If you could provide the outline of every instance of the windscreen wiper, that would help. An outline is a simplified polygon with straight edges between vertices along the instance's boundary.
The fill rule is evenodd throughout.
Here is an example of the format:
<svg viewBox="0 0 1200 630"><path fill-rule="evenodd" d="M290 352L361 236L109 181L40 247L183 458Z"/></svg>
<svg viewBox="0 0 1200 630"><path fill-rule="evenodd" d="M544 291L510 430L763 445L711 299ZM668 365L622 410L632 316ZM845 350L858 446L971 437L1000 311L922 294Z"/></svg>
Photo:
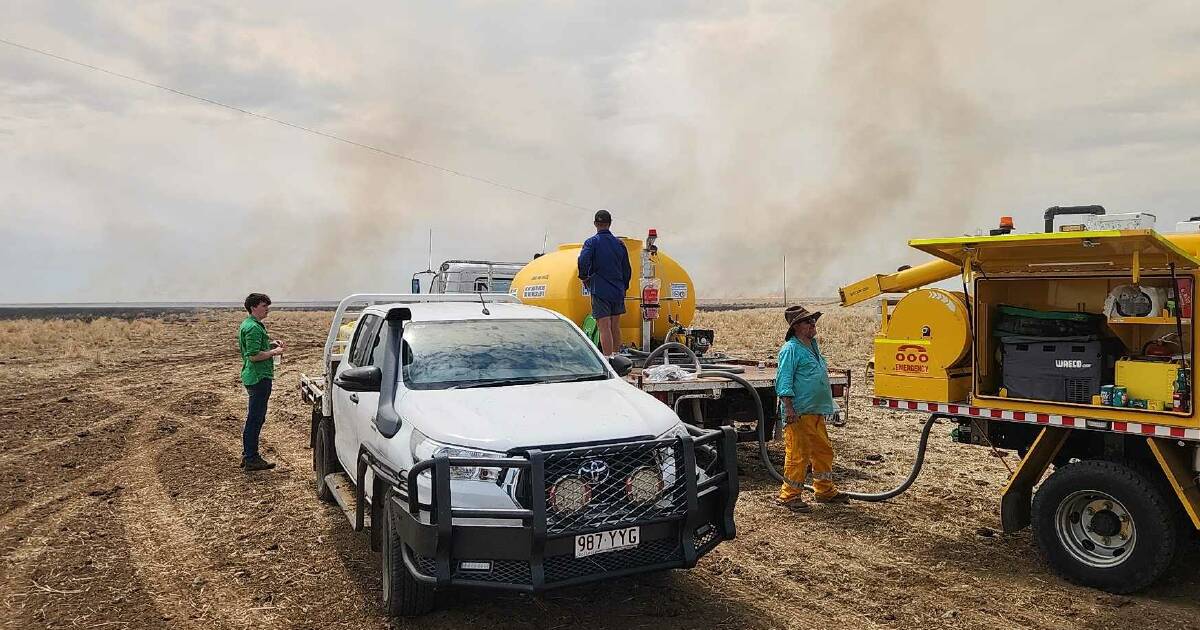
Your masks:
<svg viewBox="0 0 1200 630"><path fill-rule="evenodd" d="M599 380L603 380L609 378L608 374L601 373L597 374L578 376L573 376L542 380L541 383L559 383L578 382Z"/></svg>
<svg viewBox="0 0 1200 630"><path fill-rule="evenodd" d="M525 377L526 378L518 378L496 379L479 381L452 386L447 389L462 389L488 387L493 387L509 385L528 384L542 383L542 379Z"/></svg>

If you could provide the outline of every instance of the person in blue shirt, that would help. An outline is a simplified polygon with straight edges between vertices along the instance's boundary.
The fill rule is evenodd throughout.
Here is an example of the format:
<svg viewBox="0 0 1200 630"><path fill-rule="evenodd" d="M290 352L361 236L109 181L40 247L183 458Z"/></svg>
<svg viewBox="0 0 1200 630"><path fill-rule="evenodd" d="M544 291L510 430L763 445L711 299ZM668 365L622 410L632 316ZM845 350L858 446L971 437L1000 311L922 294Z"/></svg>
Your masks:
<svg viewBox="0 0 1200 630"><path fill-rule="evenodd" d="M593 218L596 234L585 241L578 259L578 276L590 293L593 313L600 335L602 352L608 356L615 354L621 347L619 320L625 309L624 301L632 275L627 248L624 243L611 233L612 216L608 210L598 210Z"/></svg>
<svg viewBox="0 0 1200 630"><path fill-rule="evenodd" d="M824 419L837 413L830 385L827 362L821 353L816 338L816 324L822 313L809 311L800 305L785 309L784 318L788 325L784 343L779 352L776 382L776 392L780 406L780 416L784 421L785 458L784 476L797 484L783 483L777 499L779 504L797 511L807 512L811 509L802 499L802 489L796 485L803 483L811 466L815 499L818 503L845 503L849 498L835 488L832 478L833 450Z"/></svg>

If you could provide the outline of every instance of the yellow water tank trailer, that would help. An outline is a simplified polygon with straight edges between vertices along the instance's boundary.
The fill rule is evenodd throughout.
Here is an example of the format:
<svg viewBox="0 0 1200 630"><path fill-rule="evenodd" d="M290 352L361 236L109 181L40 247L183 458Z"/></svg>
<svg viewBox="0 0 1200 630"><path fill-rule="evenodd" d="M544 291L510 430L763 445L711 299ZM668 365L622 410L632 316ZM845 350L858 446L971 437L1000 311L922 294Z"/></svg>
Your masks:
<svg viewBox="0 0 1200 630"><path fill-rule="evenodd" d="M543 307L560 313L580 326L591 311L590 297L578 276L578 257L583 243L569 243L530 262L517 273L512 283L510 292L526 304ZM690 326L695 314L695 293L691 278L677 262L659 250L651 255L653 277L659 280L659 314L657 319L652 320L651 339L661 341L670 329L669 316L685 326ZM642 331L641 286L643 241L619 236L627 249L633 275L625 299L626 312L620 319L622 345L640 347Z"/></svg>

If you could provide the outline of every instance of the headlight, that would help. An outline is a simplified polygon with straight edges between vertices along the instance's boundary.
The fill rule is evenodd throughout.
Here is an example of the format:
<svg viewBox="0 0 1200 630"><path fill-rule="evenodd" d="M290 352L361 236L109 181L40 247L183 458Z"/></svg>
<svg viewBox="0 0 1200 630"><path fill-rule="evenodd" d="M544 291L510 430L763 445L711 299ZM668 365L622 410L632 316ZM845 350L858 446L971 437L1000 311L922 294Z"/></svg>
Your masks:
<svg viewBox="0 0 1200 630"><path fill-rule="evenodd" d="M676 467L676 452L678 448L678 442L674 445L658 449L657 454L659 464L658 471L658 483L662 484L659 488L659 495L664 487L673 487L679 480ZM690 436L687 427L683 422L678 422L658 437L659 440L670 439L677 439L682 436ZM631 501L639 502L633 499L634 495L629 490L632 486L627 481L627 496Z"/></svg>
<svg viewBox="0 0 1200 630"><path fill-rule="evenodd" d="M473 449L441 443L426 436L414 427L410 440L410 448L414 459L414 463L433 458L442 453L448 457L500 459L505 456L500 453ZM472 480L494 482L499 479L502 469L498 468L466 466L450 466L450 479L455 480Z"/></svg>

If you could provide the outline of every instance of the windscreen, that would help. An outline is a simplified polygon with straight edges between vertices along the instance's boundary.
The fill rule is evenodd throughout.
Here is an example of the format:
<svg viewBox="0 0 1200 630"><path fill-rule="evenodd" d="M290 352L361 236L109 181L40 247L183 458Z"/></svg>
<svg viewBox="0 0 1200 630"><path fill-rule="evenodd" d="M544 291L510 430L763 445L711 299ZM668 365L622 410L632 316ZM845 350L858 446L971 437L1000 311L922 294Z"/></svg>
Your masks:
<svg viewBox="0 0 1200 630"><path fill-rule="evenodd" d="M508 293L511 287L513 278L499 278L497 277L492 279L492 283L490 287L490 292L497 293Z"/></svg>
<svg viewBox="0 0 1200 630"><path fill-rule="evenodd" d="M608 378L608 372L589 341L567 323L556 319L540 320L489 320L412 323L405 326L403 380L410 389L442 389L599 379Z"/></svg>

